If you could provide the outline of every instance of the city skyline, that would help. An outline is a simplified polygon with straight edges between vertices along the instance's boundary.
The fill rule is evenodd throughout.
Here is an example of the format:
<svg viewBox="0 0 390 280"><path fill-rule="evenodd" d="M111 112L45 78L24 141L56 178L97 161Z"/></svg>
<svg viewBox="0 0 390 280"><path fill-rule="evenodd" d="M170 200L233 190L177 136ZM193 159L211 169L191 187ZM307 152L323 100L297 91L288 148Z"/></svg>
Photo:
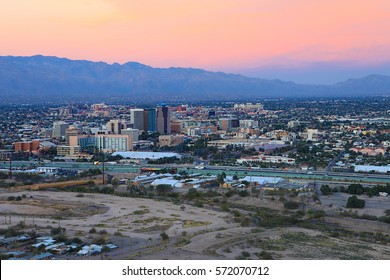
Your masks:
<svg viewBox="0 0 390 280"><path fill-rule="evenodd" d="M0 202L0 260L3 265L2 279L25 278L37 274L41 280L51 279L64 269L76 275L99 278L164 276L186 278L198 276L209 279L234 275L247 279L260 276L283 279L295 272L302 279L311 279L323 269L344 278L365 279L370 275L385 275L383 261L390 260L390 54L390 0L317 0L143 0L16 0L1 2L0 17ZM45 267L29 260L69 260L68 267L47 262ZM291 260L290 266L279 265L278 260ZM332 267L321 260L340 261ZM117 260L114 265L107 265L107 260ZM366 266L364 272L360 268L363 260ZM315 259L316 266L306 264Z"/></svg>
<svg viewBox="0 0 390 280"><path fill-rule="evenodd" d="M1 55L17 55L26 56L40 54L87 60L124 63L130 61L135 61L155 67L192 67L265 78L276 78L306 83L330 83L349 78L355 78L370 74L390 74L390 56L387 52L390 42L388 34L390 29L389 1L375 0L369 3L365 1L317 1L313 3L307 0L291 1L214 1L210 3L206 1L114 1L51 1L43 0L33 1L21 0L4 4L0 13L0 34L4 39L0 51Z"/></svg>

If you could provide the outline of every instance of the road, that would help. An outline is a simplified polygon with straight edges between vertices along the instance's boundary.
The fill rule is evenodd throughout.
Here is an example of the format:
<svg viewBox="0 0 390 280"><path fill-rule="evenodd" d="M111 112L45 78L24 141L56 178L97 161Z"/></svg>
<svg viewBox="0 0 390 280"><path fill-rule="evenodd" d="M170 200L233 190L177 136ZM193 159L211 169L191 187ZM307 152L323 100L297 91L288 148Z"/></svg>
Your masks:
<svg viewBox="0 0 390 280"><path fill-rule="evenodd" d="M244 176L248 175L255 176L280 177L288 179L305 179L308 181L322 180L320 181L340 181L351 182L374 183L390 183L390 175L372 174L348 173L321 171L314 171L309 173L301 171L291 170L282 170L269 168L251 169L245 167L225 166L206 166L205 169L197 169L192 165L177 165L173 164L165 165L154 165L144 164L140 165L126 164L113 164L105 163L105 171L112 173L139 173L141 167L174 167L178 169L178 171L185 171L189 173L197 173L215 175L225 172L226 175L231 175ZM24 161L16 161L12 163L14 168L33 168L38 166L55 167L69 169L86 170L96 168L102 168L102 165L95 165L89 162L52 162L40 164L34 164L34 162ZM10 164L2 162L0 165L0 169L8 169Z"/></svg>
<svg viewBox="0 0 390 280"><path fill-rule="evenodd" d="M331 172L333 167L336 162L339 161L344 154L344 151L340 151L340 153L330 162L326 168L326 174L332 173Z"/></svg>

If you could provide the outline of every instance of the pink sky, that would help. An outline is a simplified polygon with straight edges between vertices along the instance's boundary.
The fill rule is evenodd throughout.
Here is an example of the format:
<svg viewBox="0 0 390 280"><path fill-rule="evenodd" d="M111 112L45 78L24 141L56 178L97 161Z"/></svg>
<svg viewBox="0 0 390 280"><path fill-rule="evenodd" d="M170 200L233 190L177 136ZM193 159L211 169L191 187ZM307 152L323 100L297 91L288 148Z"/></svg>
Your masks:
<svg viewBox="0 0 390 280"><path fill-rule="evenodd" d="M255 68L270 65L278 65L282 67L298 67L315 62L328 62L347 61L352 65L371 65L390 61L390 0L384 0L194 0L65 0L61 1L49 0L6 0L1 2L0 17L0 55L52 55L74 59L86 59L95 61L120 62L135 61L157 67L181 66L202 68L214 70Z"/></svg>

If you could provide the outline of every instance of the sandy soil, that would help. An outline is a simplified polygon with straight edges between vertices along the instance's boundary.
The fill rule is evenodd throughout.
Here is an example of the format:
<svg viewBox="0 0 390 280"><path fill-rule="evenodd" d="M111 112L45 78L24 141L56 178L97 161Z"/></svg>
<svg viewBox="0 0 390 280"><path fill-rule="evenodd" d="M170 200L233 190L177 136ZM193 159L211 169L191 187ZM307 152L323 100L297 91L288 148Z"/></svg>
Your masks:
<svg viewBox="0 0 390 280"><path fill-rule="evenodd" d="M166 202L149 199L131 198L100 194L85 194L81 198L76 192L28 191L19 194L25 194L26 198L19 201L8 201L9 192L0 194L0 228L5 228L22 221L29 227L33 227L39 234L49 234L52 227L60 226L66 229L66 236L71 237L77 236L88 243L101 236L101 231L105 231L110 241L121 247L109 253L104 258L119 259L228 259L243 258L242 252L250 253L244 258L257 259L262 258L265 251L275 259L390 259L390 246L365 242L354 239L331 237L318 230L298 227L265 228L243 227L233 221L233 215L228 212ZM357 231L374 231L387 232L387 228L379 228L387 225L382 223L360 220L331 217L326 217L326 222ZM230 202L268 208L274 210L283 211L282 203L265 197L236 197ZM60 256L57 258L96 259L103 258L102 255L84 257ZM163 240L160 235L164 230L169 236L169 240ZM88 233L92 227L98 230L96 234ZM383 199L383 207L388 204ZM368 211L372 208L368 202Z"/></svg>

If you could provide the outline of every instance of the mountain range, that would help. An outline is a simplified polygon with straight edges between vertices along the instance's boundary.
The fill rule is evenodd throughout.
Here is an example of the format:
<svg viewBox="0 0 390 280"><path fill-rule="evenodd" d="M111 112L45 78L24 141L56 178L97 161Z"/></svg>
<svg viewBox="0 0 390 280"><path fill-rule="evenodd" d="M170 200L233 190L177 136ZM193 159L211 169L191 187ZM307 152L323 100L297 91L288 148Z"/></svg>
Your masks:
<svg viewBox="0 0 390 280"><path fill-rule="evenodd" d="M10 103L83 102L110 102L131 101L141 103L183 101L250 100L262 98L321 97L349 97L390 95L390 76L372 75L357 79L352 79L331 85L306 85L278 80L270 80L246 77L241 75L207 71L193 68L155 68L135 62L129 62L124 64L87 61L37 55L28 57L0 56L0 103Z"/></svg>

